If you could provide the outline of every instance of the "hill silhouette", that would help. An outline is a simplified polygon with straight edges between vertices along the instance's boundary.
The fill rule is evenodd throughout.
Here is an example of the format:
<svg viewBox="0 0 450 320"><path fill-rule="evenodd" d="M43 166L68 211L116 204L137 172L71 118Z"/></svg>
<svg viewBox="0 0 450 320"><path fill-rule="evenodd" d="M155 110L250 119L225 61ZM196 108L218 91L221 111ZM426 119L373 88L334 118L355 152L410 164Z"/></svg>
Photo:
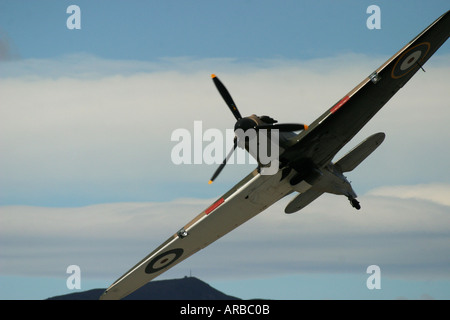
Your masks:
<svg viewBox="0 0 450 320"><path fill-rule="evenodd" d="M185 278L167 280L151 281L122 300L240 300L239 298L227 295L217 290L206 283L194 277L183 277ZM98 300L100 296L106 289L102 288L89 290L51 297L47 300Z"/></svg>

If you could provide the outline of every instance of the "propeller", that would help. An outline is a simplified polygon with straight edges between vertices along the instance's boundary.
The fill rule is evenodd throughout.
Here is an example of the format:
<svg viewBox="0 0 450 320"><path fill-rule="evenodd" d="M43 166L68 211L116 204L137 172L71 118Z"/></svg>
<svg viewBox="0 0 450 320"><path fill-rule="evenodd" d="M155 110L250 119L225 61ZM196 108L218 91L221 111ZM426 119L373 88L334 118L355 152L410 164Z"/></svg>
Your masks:
<svg viewBox="0 0 450 320"><path fill-rule="evenodd" d="M237 120L243 119L233 100L231 96L226 88L221 81L217 78L215 74L212 74L211 77L219 92L226 103Z"/></svg>
<svg viewBox="0 0 450 320"><path fill-rule="evenodd" d="M237 146L237 137L234 138L234 143L233 147L230 151L227 156L222 163L215 172L212 177L209 181L208 183L211 184L214 180L220 173L225 166L229 159L233 153Z"/></svg>
<svg viewBox="0 0 450 320"><path fill-rule="evenodd" d="M282 132L291 131L307 130L308 126L304 124L289 123L277 124L277 121L267 116L262 116L258 118L266 124L258 124L258 121L251 117L242 117L230 94L226 88L216 75L212 73L211 77L215 85L225 102L236 119L237 120L235 125L234 130L241 129L245 132L247 130L252 128L256 130L265 129L277 129ZM238 145L237 137L235 137L233 146L222 163L215 172L209 182L210 185L223 169Z"/></svg>

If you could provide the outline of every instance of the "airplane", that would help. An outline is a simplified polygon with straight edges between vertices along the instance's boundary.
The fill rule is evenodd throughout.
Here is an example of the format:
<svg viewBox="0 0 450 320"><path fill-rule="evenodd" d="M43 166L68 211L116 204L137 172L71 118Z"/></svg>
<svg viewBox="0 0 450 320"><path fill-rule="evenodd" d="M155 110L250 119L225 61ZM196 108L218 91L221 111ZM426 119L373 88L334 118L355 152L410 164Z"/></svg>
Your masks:
<svg viewBox="0 0 450 320"><path fill-rule="evenodd" d="M123 298L174 266L215 241L255 216L279 200L292 193L299 193L286 205L285 212L291 214L302 209L324 193L329 193L346 196L353 207L359 210L361 206L351 185L344 174L354 169L376 149L384 140L385 134L381 132L373 134L336 162L332 162L334 157L365 125L412 77L450 36L450 11L447 11L429 26L337 102L310 125L288 123L279 125L272 117L254 115L242 117L230 94L218 77L212 74L213 82L232 113L236 119L235 132L254 130L258 139L263 130L279 132L279 145L278 168L274 174L263 174L268 164L258 162L258 167L184 226L112 284L99 298L103 300L114 300ZM233 148L211 178L210 183L218 176L232 153L238 146L250 151L248 139L243 141L236 135Z"/></svg>

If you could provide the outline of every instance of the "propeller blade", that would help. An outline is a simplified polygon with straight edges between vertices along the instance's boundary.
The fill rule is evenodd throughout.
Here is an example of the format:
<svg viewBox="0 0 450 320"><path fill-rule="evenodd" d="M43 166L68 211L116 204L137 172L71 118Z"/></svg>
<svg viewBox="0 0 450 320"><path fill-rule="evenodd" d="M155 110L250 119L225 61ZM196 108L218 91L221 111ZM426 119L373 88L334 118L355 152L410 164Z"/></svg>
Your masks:
<svg viewBox="0 0 450 320"><path fill-rule="evenodd" d="M231 96L226 88L223 84L217 77L215 74L212 74L211 77L216 87L230 109L237 121L238 120L242 118L242 117L233 100Z"/></svg>
<svg viewBox="0 0 450 320"><path fill-rule="evenodd" d="M237 139L235 136L234 140L234 144L233 147L230 151L227 156L222 163L215 172L212 177L209 181L208 184L211 184L217 177L225 166L237 146Z"/></svg>
<svg viewBox="0 0 450 320"><path fill-rule="evenodd" d="M282 124L275 124L259 125L254 128L257 129L277 129L281 131L292 131L307 130L308 128L308 126L303 124L289 123L284 123Z"/></svg>

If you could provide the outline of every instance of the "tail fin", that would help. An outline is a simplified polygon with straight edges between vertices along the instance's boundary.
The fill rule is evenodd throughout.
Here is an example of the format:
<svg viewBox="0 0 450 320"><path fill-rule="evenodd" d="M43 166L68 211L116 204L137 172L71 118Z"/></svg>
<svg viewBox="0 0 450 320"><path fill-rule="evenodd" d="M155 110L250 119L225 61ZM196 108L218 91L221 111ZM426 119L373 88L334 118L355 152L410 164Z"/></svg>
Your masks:
<svg viewBox="0 0 450 320"><path fill-rule="evenodd" d="M287 205L285 209L285 213L290 214L298 211L304 208L305 207L324 193L324 191L318 190L314 188L311 188L305 192L298 195Z"/></svg>
<svg viewBox="0 0 450 320"><path fill-rule="evenodd" d="M348 172L354 169L364 160L384 141L385 134L381 132L373 135L369 137L353 149L338 161L334 164L343 172Z"/></svg>

